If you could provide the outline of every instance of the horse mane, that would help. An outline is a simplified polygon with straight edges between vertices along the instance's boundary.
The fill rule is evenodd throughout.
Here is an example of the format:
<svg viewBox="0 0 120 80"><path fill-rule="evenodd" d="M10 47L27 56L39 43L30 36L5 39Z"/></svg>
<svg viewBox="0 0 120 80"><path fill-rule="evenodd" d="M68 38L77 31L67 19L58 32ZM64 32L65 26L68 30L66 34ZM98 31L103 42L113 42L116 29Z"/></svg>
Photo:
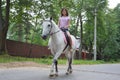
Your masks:
<svg viewBox="0 0 120 80"><path fill-rule="evenodd" d="M53 19L49 18L48 18L44 20L52 21L52 23L54 26L54 27L58 28L58 26Z"/></svg>
<svg viewBox="0 0 120 80"><path fill-rule="evenodd" d="M53 25L55 29L56 27L56 30L59 30L60 29L56 23L54 22L56 21L51 20L52 21L52 25Z"/></svg>

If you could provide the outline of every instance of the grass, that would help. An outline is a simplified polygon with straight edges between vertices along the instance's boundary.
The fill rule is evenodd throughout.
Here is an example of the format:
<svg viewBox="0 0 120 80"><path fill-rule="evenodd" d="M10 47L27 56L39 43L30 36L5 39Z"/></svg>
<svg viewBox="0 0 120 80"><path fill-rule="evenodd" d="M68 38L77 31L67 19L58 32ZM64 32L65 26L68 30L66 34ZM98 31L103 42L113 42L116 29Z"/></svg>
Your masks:
<svg viewBox="0 0 120 80"><path fill-rule="evenodd" d="M41 64L51 64L52 62L52 58L51 57L47 58L30 58L20 57L16 57L5 54L4 55L0 55L0 63L4 63L15 62L25 62L26 61L33 62ZM95 61L91 60L73 60L73 64L77 65L80 64L99 64L112 63L117 63L113 61L110 62L107 62L100 60ZM58 59L58 63L61 64L66 64L67 59ZM120 61L120 60L117 62L118 64Z"/></svg>
<svg viewBox="0 0 120 80"><path fill-rule="evenodd" d="M6 54L4 55L0 55L0 63L4 63L15 62L25 62L26 61L39 63L44 64L49 64L50 63L50 59L48 60L49 59L37 58L31 58L21 57L11 56Z"/></svg>

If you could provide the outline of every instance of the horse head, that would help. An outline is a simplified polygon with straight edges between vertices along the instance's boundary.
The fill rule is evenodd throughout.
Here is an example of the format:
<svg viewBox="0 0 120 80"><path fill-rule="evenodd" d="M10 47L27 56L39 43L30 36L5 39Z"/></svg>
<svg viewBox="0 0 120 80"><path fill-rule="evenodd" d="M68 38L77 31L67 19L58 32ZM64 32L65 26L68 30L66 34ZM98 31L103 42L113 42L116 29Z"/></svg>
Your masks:
<svg viewBox="0 0 120 80"><path fill-rule="evenodd" d="M51 33L52 27L52 18L47 18L49 19L44 19L42 25L42 37L43 39L47 39L47 36Z"/></svg>

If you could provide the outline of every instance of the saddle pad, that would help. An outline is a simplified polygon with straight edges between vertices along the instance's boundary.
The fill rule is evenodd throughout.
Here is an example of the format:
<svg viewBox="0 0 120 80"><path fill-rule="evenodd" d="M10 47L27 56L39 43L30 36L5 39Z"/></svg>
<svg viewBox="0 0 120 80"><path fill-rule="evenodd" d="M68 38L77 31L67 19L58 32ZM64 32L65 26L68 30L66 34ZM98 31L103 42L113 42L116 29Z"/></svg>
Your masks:
<svg viewBox="0 0 120 80"><path fill-rule="evenodd" d="M67 44L67 40L65 36L64 32L62 32L65 44Z"/></svg>
<svg viewBox="0 0 120 80"><path fill-rule="evenodd" d="M64 41L66 45L68 43L65 35L64 32L62 32L64 37ZM73 39L72 41L72 46L73 44Z"/></svg>

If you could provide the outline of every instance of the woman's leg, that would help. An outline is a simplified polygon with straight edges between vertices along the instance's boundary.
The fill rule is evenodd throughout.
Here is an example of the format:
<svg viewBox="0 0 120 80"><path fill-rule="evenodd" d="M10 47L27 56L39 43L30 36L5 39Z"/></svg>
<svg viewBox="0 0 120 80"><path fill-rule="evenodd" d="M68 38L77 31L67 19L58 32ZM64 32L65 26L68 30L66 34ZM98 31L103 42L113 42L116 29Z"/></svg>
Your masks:
<svg viewBox="0 0 120 80"><path fill-rule="evenodd" d="M67 33L67 34L69 38L70 42L70 48L72 48L72 41L71 36L68 30Z"/></svg>

